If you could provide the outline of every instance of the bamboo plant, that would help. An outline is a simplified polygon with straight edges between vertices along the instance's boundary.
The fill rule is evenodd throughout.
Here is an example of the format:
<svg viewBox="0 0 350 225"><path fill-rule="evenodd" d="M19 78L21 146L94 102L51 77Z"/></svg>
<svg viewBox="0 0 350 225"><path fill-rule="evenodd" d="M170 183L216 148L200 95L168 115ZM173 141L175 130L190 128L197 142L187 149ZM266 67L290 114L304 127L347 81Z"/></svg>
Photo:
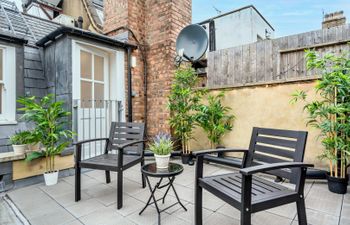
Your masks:
<svg viewBox="0 0 350 225"><path fill-rule="evenodd" d="M213 95L209 94L207 97L207 104L202 104L198 107L198 111L196 115L196 121L201 128L205 131L209 140L211 148L217 147L221 142L223 135L232 130L233 126L233 122L235 118L234 115L230 114L231 108L226 106L223 106L221 101L224 97L224 92L221 92L217 95Z"/></svg>
<svg viewBox="0 0 350 225"><path fill-rule="evenodd" d="M168 98L168 107L171 112L171 116L169 121L170 125L174 132L175 136L181 140L182 150L184 154L190 154L189 142L192 137L193 129L195 125L195 114L194 112L197 108L201 99L203 91L197 90L195 88L198 82L198 78L195 73L194 69L190 67L181 67L176 70L175 74L175 78L171 87L170 94Z"/></svg>
<svg viewBox="0 0 350 225"><path fill-rule="evenodd" d="M69 144L73 134L73 132L68 129L68 117L71 113L64 110L63 106L64 102L60 101L55 102L52 95L48 95L37 101L36 97L29 97L19 98L17 101L25 107L19 109L24 112L23 119L29 122L33 122L35 126L35 132L38 136L45 150L40 152L33 152L27 155L26 161L30 161L37 158L45 157L46 161L46 172L51 172L55 171L55 155L60 154Z"/></svg>
<svg viewBox="0 0 350 225"><path fill-rule="evenodd" d="M321 96L321 100L317 100L307 103L304 108L309 113L308 121L308 125L315 127L321 131L321 139L324 150L319 158L328 160L330 176L338 178L346 178L346 171L350 161L350 60L349 55L345 54L338 56L331 54L327 54L322 57L314 51L306 51L307 69L316 71L321 73L321 79L317 81L315 88L318 94ZM307 94L303 91L296 91L293 95L292 103L295 103L298 99L306 100Z"/></svg>

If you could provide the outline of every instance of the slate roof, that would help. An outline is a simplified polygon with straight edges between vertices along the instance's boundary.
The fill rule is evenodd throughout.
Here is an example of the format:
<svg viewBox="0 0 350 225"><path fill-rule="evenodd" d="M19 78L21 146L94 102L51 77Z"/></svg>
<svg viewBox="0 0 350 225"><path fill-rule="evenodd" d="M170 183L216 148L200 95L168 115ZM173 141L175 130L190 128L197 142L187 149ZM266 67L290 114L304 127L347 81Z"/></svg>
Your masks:
<svg viewBox="0 0 350 225"><path fill-rule="evenodd" d="M88 8L92 17L92 18L97 26L101 29L103 28L103 15L104 5L103 0L85 0Z"/></svg>

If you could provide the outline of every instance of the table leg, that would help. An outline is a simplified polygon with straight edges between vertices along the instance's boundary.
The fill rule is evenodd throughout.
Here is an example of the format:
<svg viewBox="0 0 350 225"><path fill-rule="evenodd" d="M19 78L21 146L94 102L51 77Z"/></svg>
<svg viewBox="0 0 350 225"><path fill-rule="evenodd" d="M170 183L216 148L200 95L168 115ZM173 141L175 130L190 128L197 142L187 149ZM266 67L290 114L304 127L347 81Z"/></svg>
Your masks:
<svg viewBox="0 0 350 225"><path fill-rule="evenodd" d="M148 177L149 176L144 176L146 177L146 181L148 186L151 193L151 195L148 200L144 208L140 211L139 215L141 215L144 211L150 204L150 202L152 199L153 198L154 203L155 203L158 214L160 214L159 209L157 203L157 202L154 195L156 190L160 185L162 181L163 178L162 177L158 183L157 183L153 189L153 191Z"/></svg>
<svg viewBox="0 0 350 225"><path fill-rule="evenodd" d="M167 196L168 192L170 189L172 183L175 179L175 177L170 177L172 178L168 178L169 180L168 186L166 191L164 195L163 194L162 202L164 205L166 194Z"/></svg>
<svg viewBox="0 0 350 225"><path fill-rule="evenodd" d="M175 176L174 178L170 184L170 185L173 190L175 195L178 202L182 207L186 212L187 210L185 206L184 206L180 200L176 191L173 185L173 180L174 182Z"/></svg>

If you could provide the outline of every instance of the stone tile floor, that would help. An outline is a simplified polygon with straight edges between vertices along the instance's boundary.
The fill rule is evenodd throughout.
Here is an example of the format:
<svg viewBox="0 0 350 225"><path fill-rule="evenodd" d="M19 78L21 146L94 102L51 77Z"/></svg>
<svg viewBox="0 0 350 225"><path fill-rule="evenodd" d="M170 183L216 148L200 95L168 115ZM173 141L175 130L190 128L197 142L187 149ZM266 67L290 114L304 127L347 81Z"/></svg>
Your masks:
<svg viewBox="0 0 350 225"><path fill-rule="evenodd" d="M116 210L116 189L115 174L113 174L111 184L104 184L104 171L88 171L82 175L82 200L74 203L74 176L59 179L58 185L48 187L43 184L39 184L8 192L9 197L29 221L33 225L123 225L135 224L140 225L152 225L157 224L157 214L154 206L149 207L140 217L139 213L150 195L148 188L142 190L141 183L140 166L135 166L125 172L124 192L124 207L120 210ZM350 225L350 194L344 195L338 195L330 193L325 182L315 181L308 181L305 189L308 221L311 225ZM187 208L187 213L179 205L164 212L161 217L163 225L189 225L193 224L194 213L193 209L194 195L194 167L186 166L184 172L175 179L175 186L180 198ZM206 225L239 225L239 212L209 193L205 191L203 215ZM296 206L292 204L254 214L252 218L254 225L297 225ZM212 164L205 164L205 175L211 175L232 172L232 169ZM175 202L174 192L170 192L163 207L170 205ZM158 180L150 178L152 183ZM285 185L292 186L287 182ZM163 193L159 192L159 196Z"/></svg>

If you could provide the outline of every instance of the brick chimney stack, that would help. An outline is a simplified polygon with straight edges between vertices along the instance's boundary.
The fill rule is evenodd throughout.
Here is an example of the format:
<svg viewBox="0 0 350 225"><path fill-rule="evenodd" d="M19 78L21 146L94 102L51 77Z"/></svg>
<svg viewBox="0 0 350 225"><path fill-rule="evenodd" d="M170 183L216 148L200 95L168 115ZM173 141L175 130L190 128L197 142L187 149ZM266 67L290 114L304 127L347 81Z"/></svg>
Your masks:
<svg viewBox="0 0 350 225"><path fill-rule="evenodd" d="M323 29L327 29L333 27L344 25L346 24L346 18L343 11L339 11L331 13L325 15L322 23L322 27Z"/></svg>
<svg viewBox="0 0 350 225"><path fill-rule="evenodd" d="M170 113L167 107L167 100L170 90L175 68L174 63L176 38L182 28L191 23L192 7L192 0L105 0L104 7L105 13L104 32L108 35L112 36L127 37L130 41L136 43L130 32L119 28L124 26L130 29L135 35L145 53L147 65L147 82L148 86L147 91L147 127L148 135L153 135L161 131L166 132L170 132L168 121ZM137 95L133 97L133 121L145 121L144 110L144 69L140 50L137 50L132 53L137 59L136 67L132 69L132 90Z"/></svg>

